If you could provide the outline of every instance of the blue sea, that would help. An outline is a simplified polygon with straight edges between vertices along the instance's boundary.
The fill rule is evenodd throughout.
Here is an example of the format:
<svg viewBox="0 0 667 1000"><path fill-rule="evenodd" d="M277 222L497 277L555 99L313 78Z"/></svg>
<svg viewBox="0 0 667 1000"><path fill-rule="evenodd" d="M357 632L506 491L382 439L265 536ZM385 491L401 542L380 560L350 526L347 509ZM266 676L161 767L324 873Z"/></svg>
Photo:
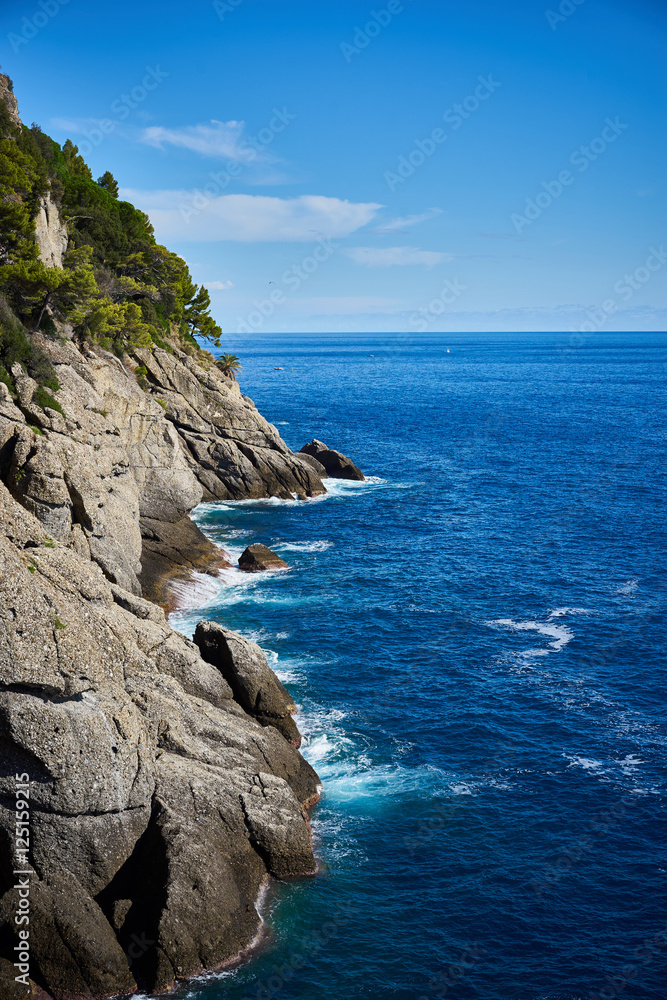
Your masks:
<svg viewBox="0 0 667 1000"><path fill-rule="evenodd" d="M566 334L260 336L227 346L242 357L241 386L295 451L314 436L351 456L369 477L363 484L330 480L328 497L305 502L263 501L203 505L194 515L205 533L236 557L251 542L267 543L289 563L289 572L250 577L231 569L220 585L202 579L172 623L189 635L200 618L217 620L258 642L298 704L305 754L322 777L323 795L311 818L321 872L316 878L273 884L262 906L267 935L252 959L237 968L193 982L178 995L199 1000L436 1000L609 1000L663 1000L667 995L666 713L665 708L665 368L667 339L659 334L596 334L582 338Z"/></svg>

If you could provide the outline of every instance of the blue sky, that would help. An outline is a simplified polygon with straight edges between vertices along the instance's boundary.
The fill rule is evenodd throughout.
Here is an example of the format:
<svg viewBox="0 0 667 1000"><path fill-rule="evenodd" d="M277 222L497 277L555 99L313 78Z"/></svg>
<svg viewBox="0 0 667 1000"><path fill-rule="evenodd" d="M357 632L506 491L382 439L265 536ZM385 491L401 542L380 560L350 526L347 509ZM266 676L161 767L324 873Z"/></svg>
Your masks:
<svg viewBox="0 0 667 1000"><path fill-rule="evenodd" d="M1 68L13 78L24 122L36 121L61 143L68 137L80 145L96 176L110 168L126 197L151 215L159 239L189 262L195 279L210 288L214 313L232 347L234 334L255 331L401 331L665 329L667 317L667 254L664 113L666 102L667 8L656 0L469 1L466 5L442 0L208 0L98 3L91 0L4 0L0 16Z"/></svg>

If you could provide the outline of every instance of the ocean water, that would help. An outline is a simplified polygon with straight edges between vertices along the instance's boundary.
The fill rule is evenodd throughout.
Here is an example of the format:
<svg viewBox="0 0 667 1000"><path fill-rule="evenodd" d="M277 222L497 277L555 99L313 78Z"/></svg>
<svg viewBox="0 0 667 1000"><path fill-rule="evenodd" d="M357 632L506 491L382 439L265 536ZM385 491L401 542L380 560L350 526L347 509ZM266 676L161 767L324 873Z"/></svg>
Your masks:
<svg viewBox="0 0 667 1000"><path fill-rule="evenodd" d="M657 334L598 334L573 345L569 334L296 337L258 336L233 346L243 361L242 387L295 450L315 436L349 454L370 477L364 484L331 481L327 498L295 503L272 501L204 505L195 514L203 530L235 556L254 540L266 543L287 559L290 571L251 578L231 570L219 584L205 577L187 593L190 606L173 617L174 625L189 635L202 617L218 620L260 643L298 704L305 753L321 775L325 792L311 819L322 872L315 878L273 885L263 904L265 940L248 963L189 984L179 996L201 1000L394 998L398 1000L582 1000L594 997L663 1000L667 995L665 616L665 338Z"/></svg>

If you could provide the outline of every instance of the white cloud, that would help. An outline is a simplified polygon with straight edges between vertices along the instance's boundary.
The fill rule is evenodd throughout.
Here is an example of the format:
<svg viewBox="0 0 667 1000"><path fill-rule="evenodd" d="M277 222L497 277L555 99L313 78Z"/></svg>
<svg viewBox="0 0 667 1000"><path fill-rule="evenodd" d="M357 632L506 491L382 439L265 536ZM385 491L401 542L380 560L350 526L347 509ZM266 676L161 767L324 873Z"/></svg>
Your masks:
<svg viewBox="0 0 667 1000"><path fill-rule="evenodd" d="M275 197L239 194L210 197L201 192L172 190L151 192L122 189L121 197L130 201L148 214L161 241L177 240L197 242L231 241L244 242L316 242L319 237L344 238L371 222L383 206L376 203L356 203L326 196L310 195L286 199Z"/></svg>
<svg viewBox="0 0 667 1000"><path fill-rule="evenodd" d="M381 248L361 247L347 249L343 252L356 263L368 267L380 267L424 265L430 267L442 262L452 260L454 256L440 252L424 251L410 246L404 247Z"/></svg>
<svg viewBox="0 0 667 1000"><path fill-rule="evenodd" d="M83 119L79 120L67 119L56 117L50 118L50 123L53 128L69 133L77 134L82 132L86 124L92 123L92 119Z"/></svg>
<svg viewBox="0 0 667 1000"><path fill-rule="evenodd" d="M432 208L423 213L395 218L389 222L378 227L373 231L379 234L388 235L396 234L411 228L416 225L429 220L442 213L442 210L438 208Z"/></svg>
<svg viewBox="0 0 667 1000"><path fill-rule="evenodd" d="M222 291L227 290L234 287L233 283L229 280L225 282L218 281L214 281L205 283L206 287L211 291Z"/></svg>
<svg viewBox="0 0 667 1000"><path fill-rule="evenodd" d="M222 122L213 120L209 123L170 129L160 126L153 126L144 130L141 136L141 142L159 149L169 146L187 149L205 156L248 162L259 158L259 152L246 144L243 137L245 122L235 121Z"/></svg>

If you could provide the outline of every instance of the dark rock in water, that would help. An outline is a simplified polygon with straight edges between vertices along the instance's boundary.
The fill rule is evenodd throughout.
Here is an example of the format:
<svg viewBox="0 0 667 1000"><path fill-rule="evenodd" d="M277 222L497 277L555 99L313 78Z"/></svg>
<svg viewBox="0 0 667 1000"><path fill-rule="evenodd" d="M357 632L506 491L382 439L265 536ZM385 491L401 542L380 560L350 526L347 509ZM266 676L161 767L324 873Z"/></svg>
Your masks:
<svg viewBox="0 0 667 1000"><path fill-rule="evenodd" d="M224 627L211 622L200 622L197 627L194 638L204 660L218 668L234 694L234 698L245 711L264 726L274 726L297 749L301 742L301 737L292 716L296 711L296 706L287 691L270 668L261 647Z"/></svg>
<svg viewBox="0 0 667 1000"><path fill-rule="evenodd" d="M244 551L239 560L239 568L244 571L249 572L259 572L272 569L287 568L287 563L267 547L261 544L253 544Z"/></svg>
<svg viewBox="0 0 667 1000"><path fill-rule="evenodd" d="M329 448L319 440L314 439L301 449L301 453L315 459L325 469L328 476L334 478L362 481L366 478L361 471L348 457L337 451Z"/></svg>
<svg viewBox="0 0 667 1000"><path fill-rule="evenodd" d="M302 457L316 473L320 479L328 478L328 474L323 464L312 455L303 451L299 453Z"/></svg>

